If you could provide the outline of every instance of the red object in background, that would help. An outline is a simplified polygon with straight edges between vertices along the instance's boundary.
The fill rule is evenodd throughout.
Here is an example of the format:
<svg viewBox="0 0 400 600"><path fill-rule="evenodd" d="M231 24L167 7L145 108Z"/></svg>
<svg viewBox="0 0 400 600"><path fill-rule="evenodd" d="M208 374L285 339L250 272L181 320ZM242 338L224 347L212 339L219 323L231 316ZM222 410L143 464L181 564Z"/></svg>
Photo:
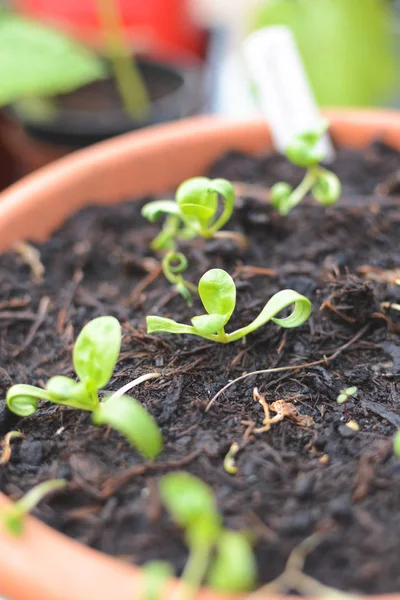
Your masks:
<svg viewBox="0 0 400 600"><path fill-rule="evenodd" d="M179 57L192 54L202 57L204 54L205 34L195 23L190 13L189 6L189 0L116 0L119 4L124 25L128 38L134 47L149 54L167 57ZM97 45L99 40L98 18L96 12L96 0L14 0L13 3L19 11L47 23L57 25L90 43Z"/></svg>

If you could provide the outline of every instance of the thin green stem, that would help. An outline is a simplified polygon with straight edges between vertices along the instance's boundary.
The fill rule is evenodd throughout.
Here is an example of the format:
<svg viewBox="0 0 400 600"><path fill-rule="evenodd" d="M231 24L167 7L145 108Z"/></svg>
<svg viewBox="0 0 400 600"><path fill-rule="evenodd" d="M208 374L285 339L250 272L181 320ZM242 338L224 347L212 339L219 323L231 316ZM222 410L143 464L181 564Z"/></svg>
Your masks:
<svg viewBox="0 0 400 600"><path fill-rule="evenodd" d="M209 565L211 547L203 544L191 549L190 554L182 575L181 580L171 600L192 600L195 596L202 583Z"/></svg>
<svg viewBox="0 0 400 600"><path fill-rule="evenodd" d="M318 173L318 167L310 167L307 171L303 179L299 185L294 190L289 197L282 207L280 207L279 212L282 216L286 216L292 209L298 205L312 188L315 183L317 179Z"/></svg>
<svg viewBox="0 0 400 600"><path fill-rule="evenodd" d="M128 46L124 38L122 22L117 0L97 0L97 10L103 33L107 55L113 67L115 78L123 105L125 109L134 119L146 117L150 110L150 100L149 95L137 65L133 60Z"/></svg>
<svg viewBox="0 0 400 600"><path fill-rule="evenodd" d="M48 494L54 491L64 488L69 483L64 479L57 479L44 482L37 485L29 491L19 500L13 504L7 507L0 512L0 518L4 526L10 534L17 536L23 534L25 516L34 509L41 500Z"/></svg>

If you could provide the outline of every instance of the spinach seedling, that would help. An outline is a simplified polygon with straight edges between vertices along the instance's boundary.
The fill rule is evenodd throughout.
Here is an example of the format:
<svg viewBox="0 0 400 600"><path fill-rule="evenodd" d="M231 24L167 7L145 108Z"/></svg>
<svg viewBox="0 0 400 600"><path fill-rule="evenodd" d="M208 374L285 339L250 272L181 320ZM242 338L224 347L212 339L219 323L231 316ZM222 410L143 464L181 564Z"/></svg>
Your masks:
<svg viewBox="0 0 400 600"><path fill-rule="evenodd" d="M164 275L169 282L173 284L175 288L187 302L188 306L192 306L193 303L191 293L192 292L196 294L197 290L196 286L184 279L181 273L188 268L188 261L184 254L179 252L169 251L163 258L162 263L162 267Z"/></svg>
<svg viewBox="0 0 400 600"><path fill-rule="evenodd" d="M199 281L198 290L203 305L208 314L197 316L191 319L191 326L175 322L171 319L154 316L148 316L146 320L148 333L161 332L177 334L190 334L202 337L206 339L222 343L229 343L240 339L252 332L271 320L278 325L285 328L297 327L307 320L311 312L311 304L309 300L295 291L291 290L283 290L275 294L267 303L257 318L248 325L228 334L224 330L234 310L236 302L236 289L234 281L228 273L220 269L213 269L206 272ZM287 318L276 318L275 316L284 309L294 303L293 311Z"/></svg>
<svg viewBox="0 0 400 600"><path fill-rule="evenodd" d="M341 185L337 175L319 165L323 157L317 147L319 141L329 125L325 122L319 129L300 133L287 148L285 153L288 160L297 166L308 169L301 183L295 189L287 183L280 182L271 187L271 203L282 216L286 216L310 191L315 199L321 204L328 206L332 205L339 199L341 192Z"/></svg>
<svg viewBox="0 0 400 600"><path fill-rule="evenodd" d="M41 500L48 494L65 487L68 482L63 479L56 479L44 482L37 485L25 494L21 499L5 508L0 510L0 520L7 532L14 536L23 535L25 519L28 513L32 511Z"/></svg>
<svg viewBox="0 0 400 600"><path fill-rule="evenodd" d="M174 520L185 532L185 539L189 549L189 557L183 572L181 585L182 595L185 599L193 597L204 579L216 590L229 593L244 592L254 587L256 579L256 567L251 545L244 533L224 529L221 520L212 490L201 480L185 472L175 472L162 477L160 484L160 494L165 505Z"/></svg>
<svg viewBox="0 0 400 600"><path fill-rule="evenodd" d="M97 317L85 325L78 336L73 349L73 365L79 381L63 376L52 377L47 383L45 389L23 384L14 385L7 392L6 399L8 408L17 415L24 417L35 414L40 399L71 407L92 412L92 422L97 425L109 425L118 431L146 457L153 458L158 455L162 448L162 438L158 427L153 418L138 401L131 397L115 393L100 401L98 393L110 380L120 352L121 340L121 326L113 316ZM158 376L158 373L140 377L129 385L130 388L144 380Z"/></svg>
<svg viewBox="0 0 400 600"><path fill-rule="evenodd" d="M355 386L353 386L348 388L341 390L340 394L338 395L336 400L338 404L343 404L347 402L348 402L351 397L355 397L359 389Z"/></svg>
<svg viewBox="0 0 400 600"><path fill-rule="evenodd" d="M246 239L240 234L235 232L219 231L231 217L234 208L235 194L233 186L227 179L209 179L205 177L195 177L184 181L177 189L175 201L169 200L161 200L148 203L142 208L142 215L151 222L156 222L164 213L167 217L163 229L151 244L154 250L169 249L175 249L177 240L190 239L199 236L207 239L212 238L230 238L237 241L239 245L246 246ZM223 206L221 214L219 214L219 195L223 200Z"/></svg>

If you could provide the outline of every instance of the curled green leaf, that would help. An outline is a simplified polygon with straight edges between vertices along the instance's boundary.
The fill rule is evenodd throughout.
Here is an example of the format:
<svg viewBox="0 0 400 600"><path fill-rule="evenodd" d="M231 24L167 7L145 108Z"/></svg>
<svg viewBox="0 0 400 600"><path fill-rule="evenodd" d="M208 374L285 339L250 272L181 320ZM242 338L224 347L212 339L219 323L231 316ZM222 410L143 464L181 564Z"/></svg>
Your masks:
<svg viewBox="0 0 400 600"><path fill-rule="evenodd" d="M339 178L333 173L324 169L320 169L315 183L312 189L312 193L315 199L320 203L326 206L329 206L335 203L340 198L341 192L341 184Z"/></svg>
<svg viewBox="0 0 400 600"><path fill-rule="evenodd" d="M162 436L157 424L153 418L137 400L128 396L122 395L123 396L110 397L102 401L92 415L92 422L96 425L109 425L119 432L136 448L146 457L152 459L156 457L161 451L163 446Z"/></svg>
<svg viewBox="0 0 400 600"><path fill-rule="evenodd" d="M171 215L175 217L180 217L180 213L179 208L175 202L170 200L159 200L148 203L144 205L141 212L143 217L144 217L151 222L155 222L164 214Z"/></svg>
<svg viewBox="0 0 400 600"><path fill-rule="evenodd" d="M287 203L293 191L293 187L285 182L279 182L271 187L270 192L271 203L273 207L280 211L282 206Z"/></svg>
<svg viewBox="0 0 400 600"><path fill-rule="evenodd" d="M184 254L179 252L170 251L163 257L162 264L163 272L167 280L174 285L175 289L179 292L186 301L188 306L192 306L193 302L192 300L191 291L196 291L196 287L189 282L185 280L182 274L188 267L188 261Z"/></svg>
<svg viewBox="0 0 400 600"><path fill-rule="evenodd" d="M32 415L36 412L39 400L51 400L51 399L47 391L30 385L22 384L18 384L13 386L7 391L6 400L9 410L18 415L24 417Z"/></svg>

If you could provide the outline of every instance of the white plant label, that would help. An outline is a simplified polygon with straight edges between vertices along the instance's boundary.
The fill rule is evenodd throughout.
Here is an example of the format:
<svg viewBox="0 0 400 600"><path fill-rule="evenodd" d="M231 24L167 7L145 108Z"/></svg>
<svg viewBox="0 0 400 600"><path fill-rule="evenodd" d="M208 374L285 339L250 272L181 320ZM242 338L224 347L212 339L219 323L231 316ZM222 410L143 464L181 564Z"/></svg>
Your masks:
<svg viewBox="0 0 400 600"><path fill-rule="evenodd" d="M256 87L260 109L267 119L270 126L273 139L276 149L283 153L295 136L304 131L316 129L324 122L316 103L292 32L285 26L271 26L258 30L247 37L243 44L244 57L251 79ZM319 147L324 156L324 162L330 162L334 157L334 150L328 134L324 134Z"/></svg>

